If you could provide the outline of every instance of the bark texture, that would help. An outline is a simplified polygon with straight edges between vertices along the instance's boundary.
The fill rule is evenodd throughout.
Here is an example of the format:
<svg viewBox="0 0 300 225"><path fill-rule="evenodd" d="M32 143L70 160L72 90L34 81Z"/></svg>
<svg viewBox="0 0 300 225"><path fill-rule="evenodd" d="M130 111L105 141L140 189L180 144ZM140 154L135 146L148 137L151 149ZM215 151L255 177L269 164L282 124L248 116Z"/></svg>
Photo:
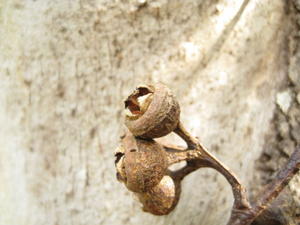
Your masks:
<svg viewBox="0 0 300 225"><path fill-rule="evenodd" d="M177 97L181 107L181 119L189 130L200 139L207 148L232 169L248 188L253 187L255 174L262 173L255 162L266 148L268 140L264 138L278 124L277 113L287 102L291 102L284 116L284 121L288 121L288 130L294 132L286 138L298 144L299 118L292 113L299 111L299 50L292 52L291 39L294 47L298 44L299 26L292 23L291 14L296 15L296 1L272 0L238 0L234 1L220 0L117 0L113 1L99 0L46 0L40 1L0 0L0 185L0 224L36 225L125 224L204 224L209 225L226 224L232 202L230 187L222 177L213 171L203 169L189 176L183 183L181 200L171 215L160 217L142 212L138 203L126 189L116 180L113 154L123 130L123 100L138 84L159 81L166 83ZM295 199L299 199L299 177L290 184ZM177 137L172 135L160 141L181 143ZM286 90L281 84L288 79L296 79L297 85L291 80ZM289 91L281 97L277 96L283 91ZM289 149L283 150L286 155L290 154ZM289 35L291 30L295 31L294 36Z"/></svg>

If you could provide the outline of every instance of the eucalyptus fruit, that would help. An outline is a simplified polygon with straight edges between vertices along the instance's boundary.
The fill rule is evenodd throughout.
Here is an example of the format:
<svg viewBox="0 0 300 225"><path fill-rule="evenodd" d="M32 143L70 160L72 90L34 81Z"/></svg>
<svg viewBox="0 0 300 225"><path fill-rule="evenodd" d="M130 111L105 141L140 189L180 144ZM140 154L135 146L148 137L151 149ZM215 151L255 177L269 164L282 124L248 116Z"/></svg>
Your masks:
<svg viewBox="0 0 300 225"><path fill-rule="evenodd" d="M117 179L125 184L128 189L136 194L143 207L144 211L157 215L165 215L171 212L176 206L180 196L181 188L180 184L181 180L189 174L200 168L210 167L216 170L223 175L231 186L234 198L234 201L229 221L227 225L250 225L258 215L260 215L268 205L272 199L276 198L280 192L288 183L291 178L299 171L300 165L300 146L295 150L286 166L279 172L277 176L267 187L262 193L258 200L251 205L248 200L246 190L233 173L202 146L200 142L187 131L179 120L180 113L180 109L177 101L168 88L162 84L156 84L154 85L140 85L125 101L125 124L128 130L115 154L116 158L115 164L117 172ZM172 145L162 145L152 139L164 136L171 132L174 132L186 142L188 148L184 148ZM185 160L186 165L183 167L174 171L168 169L171 165Z"/></svg>
<svg viewBox="0 0 300 225"><path fill-rule="evenodd" d="M177 101L169 89L164 84L159 83L155 85L143 85L138 87L125 101L125 124L129 130L134 136L139 137L146 139L158 138L166 135L173 131L177 127L179 120L180 113L180 109L179 105Z"/></svg>
<svg viewBox="0 0 300 225"><path fill-rule="evenodd" d="M140 202L142 203L144 212L147 212L151 213L155 215L165 215L170 213L176 206L178 202L180 196L181 190L180 183L178 180L174 180L170 175L165 175L161 180L159 184L152 188L148 191L144 193L138 193L137 195Z"/></svg>
<svg viewBox="0 0 300 225"><path fill-rule="evenodd" d="M167 155L162 146L153 140L146 140L140 139L135 137L130 134L127 134L122 141L122 145L118 148L118 152L115 156L120 156L116 163L117 172L117 176L119 180L125 183L126 187L130 190L134 192L144 192L149 190L158 184L165 174L168 166L167 161Z"/></svg>

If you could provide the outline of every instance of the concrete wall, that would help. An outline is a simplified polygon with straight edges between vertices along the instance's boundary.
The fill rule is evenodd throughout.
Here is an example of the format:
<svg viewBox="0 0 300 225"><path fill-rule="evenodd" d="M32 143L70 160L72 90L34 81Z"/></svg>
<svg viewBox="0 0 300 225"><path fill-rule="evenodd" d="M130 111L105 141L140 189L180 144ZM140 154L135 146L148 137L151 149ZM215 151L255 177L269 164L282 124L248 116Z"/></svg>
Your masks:
<svg viewBox="0 0 300 225"><path fill-rule="evenodd" d="M187 129L200 139L206 147L233 170L248 188L254 174L254 161L260 156L264 142L264 135L268 130L275 106L276 89L286 75L286 64L284 57L286 46L285 36L287 20L284 0L238 0L234 1L220 0L134 0L130 1L82 0L46 0L40 1L0 0L0 179L0 225L91 225L108 224L133 225L200 224L213 225L226 223L232 201L230 188L225 179L213 171L204 169L189 176L183 183L183 192L178 206L169 216L158 217L142 212L139 203L132 198L132 194L116 181L113 154L124 128L122 121L123 100L137 84L158 81L162 81L172 89L180 102L182 111L181 118ZM166 141L180 142L175 136L171 135Z"/></svg>

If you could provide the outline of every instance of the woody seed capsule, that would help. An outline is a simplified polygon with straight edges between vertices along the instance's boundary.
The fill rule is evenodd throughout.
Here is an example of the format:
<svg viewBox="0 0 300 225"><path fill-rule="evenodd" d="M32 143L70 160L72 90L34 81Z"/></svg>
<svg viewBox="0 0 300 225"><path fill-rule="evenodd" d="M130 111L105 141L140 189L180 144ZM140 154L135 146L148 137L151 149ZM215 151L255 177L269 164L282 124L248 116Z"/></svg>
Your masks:
<svg viewBox="0 0 300 225"><path fill-rule="evenodd" d="M179 105L177 101L169 89L165 85L158 83L154 85L146 85L140 86L126 99L125 104L125 124L133 135L139 137L146 139L158 138L166 135L173 131L176 128L179 121L180 109Z"/></svg>
<svg viewBox="0 0 300 225"><path fill-rule="evenodd" d="M148 212L151 213L155 215L165 215L170 213L176 206L178 202L180 195L181 189L180 185L180 181L176 180L174 180L171 176L167 175L165 175L160 182L160 183L145 193L138 193L137 195L140 202L142 203L144 212Z"/></svg>
<svg viewBox="0 0 300 225"><path fill-rule="evenodd" d="M116 164L117 172L117 176L119 180L125 183L126 187L130 190L134 192L145 192L158 184L163 177L168 167L166 154L161 145L153 140L143 140L135 137L128 133L122 141L121 150L122 148L125 154L121 157Z"/></svg>

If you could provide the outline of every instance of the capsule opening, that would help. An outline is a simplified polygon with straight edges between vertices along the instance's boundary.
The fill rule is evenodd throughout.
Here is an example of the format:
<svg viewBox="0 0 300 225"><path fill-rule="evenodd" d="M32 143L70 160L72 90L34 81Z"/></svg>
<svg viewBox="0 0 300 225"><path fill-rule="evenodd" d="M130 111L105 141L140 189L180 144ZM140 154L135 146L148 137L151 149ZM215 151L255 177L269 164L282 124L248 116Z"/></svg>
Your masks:
<svg viewBox="0 0 300 225"><path fill-rule="evenodd" d="M125 109L128 109L133 116L136 115L142 115L145 111L149 105L152 100L150 97L152 96L153 92L150 88L146 87L138 87L125 101Z"/></svg>

